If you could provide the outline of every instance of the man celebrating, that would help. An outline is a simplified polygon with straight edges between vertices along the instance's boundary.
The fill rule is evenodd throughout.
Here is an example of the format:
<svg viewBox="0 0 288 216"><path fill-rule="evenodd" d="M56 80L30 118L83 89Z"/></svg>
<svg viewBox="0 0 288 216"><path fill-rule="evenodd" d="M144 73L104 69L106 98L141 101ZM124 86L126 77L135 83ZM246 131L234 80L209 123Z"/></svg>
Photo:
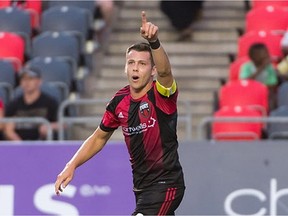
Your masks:
<svg viewBox="0 0 288 216"><path fill-rule="evenodd" d="M158 27L152 23L147 21L145 12L142 12L142 25L140 29L141 36L149 42L147 43L138 43L129 47L126 52L126 61L125 70L129 84L117 92L107 106L100 125L91 136L87 138L79 149L58 176L55 185L55 191L58 195L69 183L73 177L75 169L87 161L101 150L111 136L114 130L121 126L127 147L129 152L133 175L134 192L136 199L136 207L133 215L173 215L182 200L185 188L182 168L180 164L177 150L178 144L176 131L177 123L177 102L178 90L173 76L171 70L171 66L167 55L158 38Z"/></svg>

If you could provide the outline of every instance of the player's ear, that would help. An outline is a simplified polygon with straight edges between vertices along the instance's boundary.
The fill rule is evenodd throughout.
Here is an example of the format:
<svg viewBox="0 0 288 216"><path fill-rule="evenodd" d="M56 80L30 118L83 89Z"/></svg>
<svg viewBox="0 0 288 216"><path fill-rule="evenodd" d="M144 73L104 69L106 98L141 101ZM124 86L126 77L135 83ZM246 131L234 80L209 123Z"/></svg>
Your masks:
<svg viewBox="0 0 288 216"><path fill-rule="evenodd" d="M155 65L152 67L152 74L150 75L155 76L157 73L157 69Z"/></svg>

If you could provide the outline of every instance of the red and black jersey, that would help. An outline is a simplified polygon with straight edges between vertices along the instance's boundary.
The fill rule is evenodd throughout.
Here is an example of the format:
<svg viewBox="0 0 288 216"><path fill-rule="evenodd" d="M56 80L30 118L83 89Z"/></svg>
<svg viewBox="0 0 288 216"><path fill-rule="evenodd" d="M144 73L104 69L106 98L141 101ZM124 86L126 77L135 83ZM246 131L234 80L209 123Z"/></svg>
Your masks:
<svg viewBox="0 0 288 216"><path fill-rule="evenodd" d="M132 166L134 189L143 189L153 185L163 184L168 185L175 185L184 186L182 168L180 164L177 150L178 144L176 131L177 123L177 104L178 89L174 94L169 97L162 96L157 90L155 80L150 90L141 98L135 100L130 95L130 88L127 86L118 91L107 106L106 111L100 124L100 128L105 131L112 131L121 126L129 153Z"/></svg>

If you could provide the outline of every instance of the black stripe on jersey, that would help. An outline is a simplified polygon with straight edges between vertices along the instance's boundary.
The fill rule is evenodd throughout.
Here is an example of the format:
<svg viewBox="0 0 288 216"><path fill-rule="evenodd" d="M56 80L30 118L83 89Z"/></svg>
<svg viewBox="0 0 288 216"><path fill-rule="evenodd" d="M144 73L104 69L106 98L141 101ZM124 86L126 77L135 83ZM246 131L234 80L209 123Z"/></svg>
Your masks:
<svg viewBox="0 0 288 216"><path fill-rule="evenodd" d="M106 108L106 110L110 111L111 113L115 113L115 111L118 105L124 97L128 95L129 93L130 92L123 91L123 93L121 92L117 92L113 99L110 102ZM125 90L127 90L126 87Z"/></svg>
<svg viewBox="0 0 288 216"><path fill-rule="evenodd" d="M131 155L133 157L137 155L142 158L132 158L131 158L133 174L137 176L137 177L134 178L134 182L133 182L135 187L138 188L138 186L142 184L142 182L137 182L143 180L143 176L138 176L139 175L133 172L136 171L140 171L147 170L148 168L145 162L146 152L143 141L143 133L139 133L141 134L135 134L130 136L129 141L131 143L129 143ZM135 118L131 118L134 116L129 116L128 119L128 127L132 127L135 125L140 125L141 121L140 120L139 115L134 115ZM135 109L139 110L140 102L141 101L137 102L130 100L130 105L128 113L135 113ZM136 164L135 162L141 162Z"/></svg>
<svg viewBox="0 0 288 216"><path fill-rule="evenodd" d="M175 179L181 179L181 173L183 172L177 172L182 169L178 159L179 157L177 151L178 147L177 134L177 117L178 115L177 110L173 113L169 115L165 113L159 108L155 105L155 108L157 115L160 132L161 139L162 143L163 154L165 155L169 155L169 159L165 157L163 164L166 170L171 170L175 171ZM155 104L156 104L155 94L158 92L154 93L153 91L149 91L148 94L149 100L150 100ZM167 152L171 153L167 154Z"/></svg>
<svg viewBox="0 0 288 216"><path fill-rule="evenodd" d="M171 142L175 142L177 137L176 133L177 123L177 115L178 117L177 111L170 115L167 114L162 111L156 106L156 102L155 95L154 91L149 91L148 93L148 97L149 99L155 106L156 111L160 130L162 143ZM165 97L163 96L161 95L161 97Z"/></svg>

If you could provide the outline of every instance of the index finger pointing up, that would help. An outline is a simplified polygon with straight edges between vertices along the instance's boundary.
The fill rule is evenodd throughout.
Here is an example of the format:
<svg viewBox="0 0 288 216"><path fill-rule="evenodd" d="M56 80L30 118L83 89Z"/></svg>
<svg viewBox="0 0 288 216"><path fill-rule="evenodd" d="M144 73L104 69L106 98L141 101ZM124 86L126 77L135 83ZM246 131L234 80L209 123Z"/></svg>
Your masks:
<svg viewBox="0 0 288 216"><path fill-rule="evenodd" d="M146 14L145 11L142 11L142 15L141 13L142 19L142 27L144 27L144 26L147 22Z"/></svg>

